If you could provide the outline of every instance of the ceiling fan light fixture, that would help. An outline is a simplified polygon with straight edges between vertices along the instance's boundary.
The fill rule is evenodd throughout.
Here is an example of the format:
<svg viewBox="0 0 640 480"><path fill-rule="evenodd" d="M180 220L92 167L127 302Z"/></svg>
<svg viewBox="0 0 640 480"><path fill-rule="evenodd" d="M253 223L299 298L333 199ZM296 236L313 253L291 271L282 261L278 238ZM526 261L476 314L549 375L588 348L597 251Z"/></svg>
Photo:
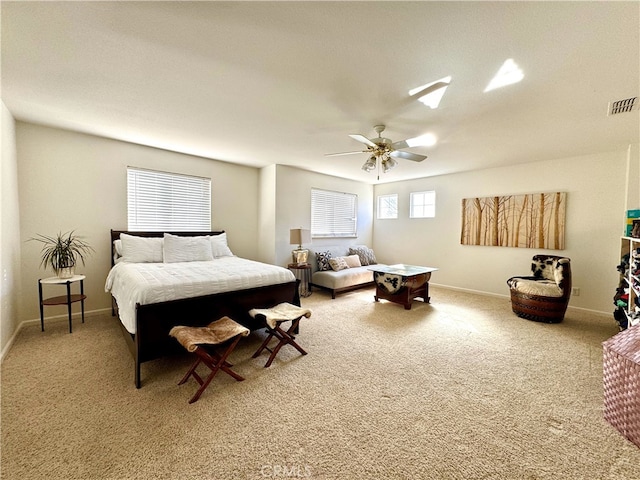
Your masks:
<svg viewBox="0 0 640 480"><path fill-rule="evenodd" d="M452 78L451 76L447 76L434 82L432 82L410 90L409 95L411 96L422 90L426 89L430 86L440 82L446 83L446 85L423 96L417 100L422 103L426 106L432 109L438 108L439 104L442 99L447 88Z"/></svg>
<svg viewBox="0 0 640 480"><path fill-rule="evenodd" d="M362 166L362 170L369 172L374 171L377 165L377 161L376 157L372 155Z"/></svg>
<svg viewBox="0 0 640 480"><path fill-rule="evenodd" d="M391 157L382 161L383 173L386 173L392 169L396 166L397 166L397 161Z"/></svg>

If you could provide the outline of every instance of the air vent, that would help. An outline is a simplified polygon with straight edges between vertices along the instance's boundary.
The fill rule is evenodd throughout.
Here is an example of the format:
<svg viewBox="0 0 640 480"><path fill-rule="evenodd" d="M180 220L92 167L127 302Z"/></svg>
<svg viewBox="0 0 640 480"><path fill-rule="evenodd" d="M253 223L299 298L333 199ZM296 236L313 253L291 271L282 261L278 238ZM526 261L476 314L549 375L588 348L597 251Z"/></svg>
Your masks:
<svg viewBox="0 0 640 480"><path fill-rule="evenodd" d="M630 112L638 109L638 101L637 103L638 96L630 98L609 103L608 111L608 115L614 115L622 113Z"/></svg>

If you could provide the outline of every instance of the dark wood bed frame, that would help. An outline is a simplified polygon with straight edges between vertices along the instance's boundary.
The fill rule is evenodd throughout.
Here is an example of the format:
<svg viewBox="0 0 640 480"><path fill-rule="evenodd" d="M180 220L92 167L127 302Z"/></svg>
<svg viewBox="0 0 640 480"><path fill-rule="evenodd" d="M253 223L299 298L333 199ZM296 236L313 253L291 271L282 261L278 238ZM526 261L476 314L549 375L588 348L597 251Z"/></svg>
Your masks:
<svg viewBox="0 0 640 480"><path fill-rule="evenodd" d="M299 281L290 282L254 288L145 305L136 304L136 334L130 334L118 318L125 339L135 363L135 388L141 388L141 363L184 351L176 341L168 335L170 330L175 325L203 326L223 316L227 316L253 330L263 327L247 313L253 308L269 308L279 303L287 302L300 306L300 301L298 285ZM162 237L165 232L135 232L116 230L111 230L112 267L114 262L114 241L120 238L121 233L145 237ZM209 232L167 232L181 236L219 235L225 231L211 231ZM116 316L118 312L117 304L112 295L112 315Z"/></svg>

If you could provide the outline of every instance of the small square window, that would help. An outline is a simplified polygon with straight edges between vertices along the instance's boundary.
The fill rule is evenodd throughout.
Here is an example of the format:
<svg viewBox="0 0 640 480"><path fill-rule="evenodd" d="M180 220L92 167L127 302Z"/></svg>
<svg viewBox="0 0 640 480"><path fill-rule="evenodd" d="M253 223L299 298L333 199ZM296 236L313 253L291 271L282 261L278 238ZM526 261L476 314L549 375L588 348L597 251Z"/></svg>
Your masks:
<svg viewBox="0 0 640 480"><path fill-rule="evenodd" d="M424 192L412 192L410 195L410 218L431 218L435 217L435 191L426 191Z"/></svg>
<svg viewBox="0 0 640 480"><path fill-rule="evenodd" d="M388 195L381 195L377 197L377 219L394 219L398 218L398 194L390 194Z"/></svg>

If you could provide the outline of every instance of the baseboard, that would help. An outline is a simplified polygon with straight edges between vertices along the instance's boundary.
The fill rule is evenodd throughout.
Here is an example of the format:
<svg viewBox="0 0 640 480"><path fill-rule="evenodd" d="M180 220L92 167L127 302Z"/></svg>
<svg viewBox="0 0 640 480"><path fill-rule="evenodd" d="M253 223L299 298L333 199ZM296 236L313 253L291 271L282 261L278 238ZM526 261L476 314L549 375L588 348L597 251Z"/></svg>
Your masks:
<svg viewBox="0 0 640 480"><path fill-rule="evenodd" d="M0 353L0 364L2 363L9 352L14 342L22 328L33 325L40 325L40 318L25 320L20 322L7 343ZM101 315L108 312L111 315L111 308L103 308L105 309L100 309L85 311L85 318ZM58 315L46 317L44 318L45 324L49 321L54 321L61 320L68 321L68 314ZM74 320L81 317L81 313L74 313L72 316L72 320Z"/></svg>
<svg viewBox="0 0 640 480"><path fill-rule="evenodd" d="M509 299L510 297L507 295L497 294L489 292L476 290L457 287L429 282L429 287L433 286L449 290L458 291L466 293L469 293L486 296Z"/></svg>
<svg viewBox="0 0 640 480"><path fill-rule="evenodd" d="M569 305L567 310L578 311L593 314L605 317L608 317L609 319L613 319L613 315L612 312L604 312L596 310L579 307L576 307Z"/></svg>
<svg viewBox="0 0 640 480"><path fill-rule="evenodd" d="M497 294L489 292L475 290L456 287L429 282L429 286L434 286L445 289L487 296L502 298L510 300L510 295ZM612 312L605 312L597 310L589 309L581 307L577 307L569 305L568 310L593 314L605 317L612 318Z"/></svg>

